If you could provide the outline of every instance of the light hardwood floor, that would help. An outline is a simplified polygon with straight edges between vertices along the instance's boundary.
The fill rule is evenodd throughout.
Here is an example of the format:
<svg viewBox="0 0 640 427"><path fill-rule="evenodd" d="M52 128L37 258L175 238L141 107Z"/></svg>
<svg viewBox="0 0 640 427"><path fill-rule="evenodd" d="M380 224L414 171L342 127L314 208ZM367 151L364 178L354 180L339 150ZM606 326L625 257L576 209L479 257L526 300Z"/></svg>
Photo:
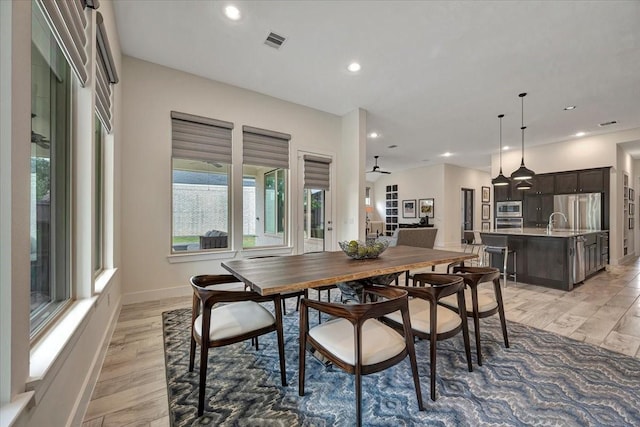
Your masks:
<svg viewBox="0 0 640 427"><path fill-rule="evenodd" d="M514 285L511 281L503 291L507 319L591 343L621 353L640 358L640 260L623 266L608 266L607 270L590 279L570 292L560 291L519 283ZM175 298L164 300L123 306L83 423L83 427L132 426L169 426L162 334L161 313L168 310L190 306L190 298ZM488 283L481 292L492 292ZM298 315L294 311L287 316Z"/></svg>

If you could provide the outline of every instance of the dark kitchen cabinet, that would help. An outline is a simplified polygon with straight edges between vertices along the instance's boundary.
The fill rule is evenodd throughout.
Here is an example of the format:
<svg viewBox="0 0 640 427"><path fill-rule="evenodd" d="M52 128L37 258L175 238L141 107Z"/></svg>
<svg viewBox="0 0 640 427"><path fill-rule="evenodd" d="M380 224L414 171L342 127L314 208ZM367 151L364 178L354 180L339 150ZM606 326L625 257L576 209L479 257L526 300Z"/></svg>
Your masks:
<svg viewBox="0 0 640 427"><path fill-rule="evenodd" d="M608 168L593 169L555 174L555 194L561 194L583 193L604 192L608 191Z"/></svg>
<svg viewBox="0 0 640 427"><path fill-rule="evenodd" d="M578 192L583 192L587 193L596 192L601 192L605 191L604 186L604 176L603 169L596 169L594 170L590 170L582 171L578 172Z"/></svg>
<svg viewBox="0 0 640 427"><path fill-rule="evenodd" d="M546 194L542 195L536 194L526 194L524 200L523 212L524 210L523 221L525 227L533 227L542 228L547 226L549 217L553 211L554 198L553 194Z"/></svg>
<svg viewBox="0 0 640 427"><path fill-rule="evenodd" d="M494 186L494 199L496 202L503 201L519 201L523 200L523 193L527 193L527 190L518 190L516 185L520 182L512 179L510 185L502 186Z"/></svg>
<svg viewBox="0 0 640 427"><path fill-rule="evenodd" d="M600 258L599 262L598 269L604 269L609 262L609 232L602 232L598 234L598 246Z"/></svg>
<svg viewBox="0 0 640 427"><path fill-rule="evenodd" d="M555 194L572 194L578 192L578 172L568 172L562 173L555 174Z"/></svg>
<svg viewBox="0 0 640 427"><path fill-rule="evenodd" d="M555 182L553 174L546 174L544 175L537 175L533 178L532 183L532 188L527 192L530 194L553 194L555 190L554 189L554 184Z"/></svg>
<svg viewBox="0 0 640 427"><path fill-rule="evenodd" d="M510 196L510 185L506 185L508 186L494 186L494 199L496 202L503 201L508 201Z"/></svg>
<svg viewBox="0 0 640 427"><path fill-rule="evenodd" d="M598 235L599 234L595 233L584 235L585 243L585 251L584 255L585 261L585 276L587 277L593 274L598 271L601 263L601 256L600 252Z"/></svg>

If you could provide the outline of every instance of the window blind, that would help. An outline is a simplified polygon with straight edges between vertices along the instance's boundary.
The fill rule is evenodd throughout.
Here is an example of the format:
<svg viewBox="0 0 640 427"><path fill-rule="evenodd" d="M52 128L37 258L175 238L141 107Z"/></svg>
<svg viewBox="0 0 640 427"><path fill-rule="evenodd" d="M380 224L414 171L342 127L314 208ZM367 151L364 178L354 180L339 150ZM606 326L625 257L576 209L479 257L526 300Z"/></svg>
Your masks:
<svg viewBox="0 0 640 427"><path fill-rule="evenodd" d="M260 129L247 126L243 126L243 164L289 169L289 142L291 135L268 130Z"/></svg>
<svg viewBox="0 0 640 427"><path fill-rule="evenodd" d="M96 69L96 109L99 117L108 132L112 131L112 85L119 81L116 70L101 13L97 12L96 20L97 26L96 34L97 40Z"/></svg>
<svg viewBox="0 0 640 427"><path fill-rule="evenodd" d="M74 72L77 76L82 86L86 84L88 76L86 67L87 61L86 45L87 41L86 33L87 21L84 10L84 6L81 0L67 0L63 1L47 0L37 0L37 3L43 12L44 16L64 54Z"/></svg>
<svg viewBox="0 0 640 427"><path fill-rule="evenodd" d="M327 158L308 155L304 155L304 189L319 189L327 191L330 190L330 169L331 159Z"/></svg>
<svg viewBox="0 0 640 427"><path fill-rule="evenodd" d="M200 160L206 160L228 164L232 162L232 135L233 123L208 118L189 114L171 111L172 125L172 157Z"/></svg>

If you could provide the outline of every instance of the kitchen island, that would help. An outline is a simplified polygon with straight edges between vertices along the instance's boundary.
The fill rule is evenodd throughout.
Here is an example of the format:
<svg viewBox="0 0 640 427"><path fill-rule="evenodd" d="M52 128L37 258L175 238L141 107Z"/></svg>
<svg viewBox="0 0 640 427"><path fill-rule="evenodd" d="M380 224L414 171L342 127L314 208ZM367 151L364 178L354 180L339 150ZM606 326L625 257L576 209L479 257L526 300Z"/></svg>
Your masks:
<svg viewBox="0 0 640 427"><path fill-rule="evenodd" d="M575 285L603 270L608 262L608 230L557 230L548 232L545 228L523 228L521 229L503 229L481 232L481 236L486 234L507 236L509 248L516 251L517 280L521 282L570 291ZM502 256L494 255L491 262L492 266L502 269L503 263ZM508 272L513 272L513 258L509 256Z"/></svg>

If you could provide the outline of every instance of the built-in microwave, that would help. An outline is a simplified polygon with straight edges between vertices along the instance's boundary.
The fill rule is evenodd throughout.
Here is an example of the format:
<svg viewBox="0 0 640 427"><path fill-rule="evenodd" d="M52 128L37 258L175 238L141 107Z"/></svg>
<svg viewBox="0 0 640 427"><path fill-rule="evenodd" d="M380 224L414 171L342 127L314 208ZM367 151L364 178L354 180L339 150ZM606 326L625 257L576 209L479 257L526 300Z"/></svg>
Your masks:
<svg viewBox="0 0 640 427"><path fill-rule="evenodd" d="M522 206L522 201L502 201L496 203L496 218L513 217L523 217Z"/></svg>

